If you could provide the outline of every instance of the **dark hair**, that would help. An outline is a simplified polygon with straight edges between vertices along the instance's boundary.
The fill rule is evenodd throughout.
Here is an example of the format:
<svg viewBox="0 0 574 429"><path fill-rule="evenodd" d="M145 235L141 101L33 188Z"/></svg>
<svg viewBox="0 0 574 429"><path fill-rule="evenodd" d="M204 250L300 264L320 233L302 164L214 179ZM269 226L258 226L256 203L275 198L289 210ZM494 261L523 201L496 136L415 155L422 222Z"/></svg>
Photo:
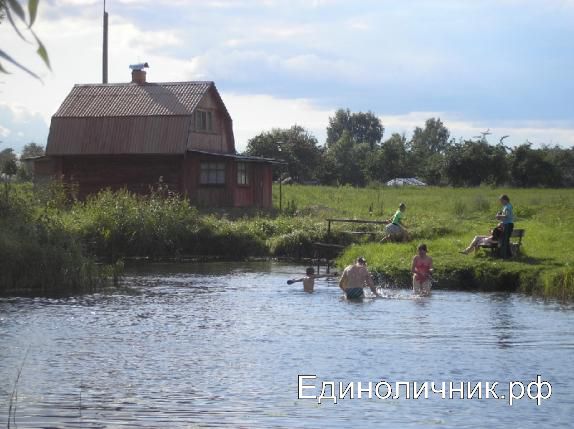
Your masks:
<svg viewBox="0 0 574 429"><path fill-rule="evenodd" d="M503 200L509 202L510 202L510 198L506 194L502 194L499 198L499 200Z"/></svg>
<svg viewBox="0 0 574 429"><path fill-rule="evenodd" d="M313 267L310 267L306 268L306 274L308 275L312 275L316 272L315 271Z"/></svg>
<svg viewBox="0 0 574 429"><path fill-rule="evenodd" d="M399 209L404 210L402 209L406 209L406 207L405 203L400 203L399 208Z"/></svg>
<svg viewBox="0 0 574 429"><path fill-rule="evenodd" d="M420 250L424 250L426 252L428 251L427 246L426 244L423 243L419 244L419 245L417 249L420 251Z"/></svg>
<svg viewBox="0 0 574 429"><path fill-rule="evenodd" d="M502 224L498 224L491 232L491 235L493 239L497 240L502 237L503 229L504 228Z"/></svg>
<svg viewBox="0 0 574 429"><path fill-rule="evenodd" d="M366 265L367 261L364 257L361 256L356 259L356 263L358 263L360 265Z"/></svg>

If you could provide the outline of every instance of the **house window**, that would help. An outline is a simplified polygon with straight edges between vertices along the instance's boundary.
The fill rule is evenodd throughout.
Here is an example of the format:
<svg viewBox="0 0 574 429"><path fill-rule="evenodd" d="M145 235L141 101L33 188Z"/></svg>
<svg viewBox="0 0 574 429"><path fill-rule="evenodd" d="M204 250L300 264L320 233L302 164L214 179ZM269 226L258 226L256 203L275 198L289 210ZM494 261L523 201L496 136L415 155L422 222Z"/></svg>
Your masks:
<svg viewBox="0 0 574 429"><path fill-rule="evenodd" d="M238 163L237 166L237 184L240 185L249 185L249 181L248 168L246 163Z"/></svg>
<svg viewBox="0 0 574 429"><path fill-rule="evenodd" d="M200 166L200 185L221 185L225 184L225 163L221 162L202 162Z"/></svg>
<svg viewBox="0 0 574 429"><path fill-rule="evenodd" d="M195 111L195 127L197 131L208 131L208 132L213 130L213 125L212 112L208 111L200 110Z"/></svg>

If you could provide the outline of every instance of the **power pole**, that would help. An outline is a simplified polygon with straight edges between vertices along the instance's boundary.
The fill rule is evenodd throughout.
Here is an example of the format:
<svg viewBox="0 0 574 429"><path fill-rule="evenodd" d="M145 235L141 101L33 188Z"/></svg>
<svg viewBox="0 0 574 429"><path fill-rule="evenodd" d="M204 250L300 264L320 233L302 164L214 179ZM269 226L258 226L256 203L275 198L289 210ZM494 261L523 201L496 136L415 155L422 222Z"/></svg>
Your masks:
<svg viewBox="0 0 574 429"><path fill-rule="evenodd" d="M103 26L103 41L102 64L102 83L107 85L108 81L108 14L106 10L106 1L104 0Z"/></svg>

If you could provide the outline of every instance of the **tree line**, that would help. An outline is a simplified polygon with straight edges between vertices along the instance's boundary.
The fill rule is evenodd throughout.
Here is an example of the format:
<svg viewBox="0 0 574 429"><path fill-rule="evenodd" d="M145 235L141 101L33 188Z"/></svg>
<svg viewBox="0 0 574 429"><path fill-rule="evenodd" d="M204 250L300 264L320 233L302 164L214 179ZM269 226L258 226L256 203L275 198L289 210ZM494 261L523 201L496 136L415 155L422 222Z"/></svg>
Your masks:
<svg viewBox="0 0 574 429"><path fill-rule="evenodd" d="M491 185L505 185L521 187L574 187L574 148L564 148L553 146L534 147L528 142L515 147L504 146L503 139L495 144L489 142L486 135L472 139L454 139L440 118L429 118L422 127L415 128L410 139L403 134L394 133L387 140L383 139L385 129L380 119L371 112L352 112L348 109L338 109L329 120L325 144L320 146L316 137L303 127L296 125L286 129L279 128L264 132L249 140L245 154L279 159L287 162L284 171L277 171L274 179L289 177L298 182L313 182L328 185L344 185L363 186L373 183L383 183L395 178L415 177L430 185L470 186Z"/></svg>

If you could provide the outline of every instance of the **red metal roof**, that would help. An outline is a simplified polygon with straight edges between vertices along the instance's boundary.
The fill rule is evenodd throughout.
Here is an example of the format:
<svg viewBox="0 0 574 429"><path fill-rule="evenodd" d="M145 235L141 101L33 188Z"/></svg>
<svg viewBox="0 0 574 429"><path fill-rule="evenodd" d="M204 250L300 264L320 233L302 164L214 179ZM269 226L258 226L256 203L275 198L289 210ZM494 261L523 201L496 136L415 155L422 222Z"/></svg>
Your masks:
<svg viewBox="0 0 574 429"><path fill-rule="evenodd" d="M53 117L103 117L126 116L158 116L191 115L202 98L214 84L210 82L193 82L155 83L137 84L133 83L117 84L75 85L72 90L56 113Z"/></svg>
<svg viewBox="0 0 574 429"><path fill-rule="evenodd" d="M75 85L52 119L46 152L49 156L70 155L126 154L184 154L190 145L190 137L193 121L193 112L204 97L210 92L219 104L231 127L231 119L213 82L205 81L192 82L103 84L83 85ZM229 134L233 140L233 133L231 128Z"/></svg>

